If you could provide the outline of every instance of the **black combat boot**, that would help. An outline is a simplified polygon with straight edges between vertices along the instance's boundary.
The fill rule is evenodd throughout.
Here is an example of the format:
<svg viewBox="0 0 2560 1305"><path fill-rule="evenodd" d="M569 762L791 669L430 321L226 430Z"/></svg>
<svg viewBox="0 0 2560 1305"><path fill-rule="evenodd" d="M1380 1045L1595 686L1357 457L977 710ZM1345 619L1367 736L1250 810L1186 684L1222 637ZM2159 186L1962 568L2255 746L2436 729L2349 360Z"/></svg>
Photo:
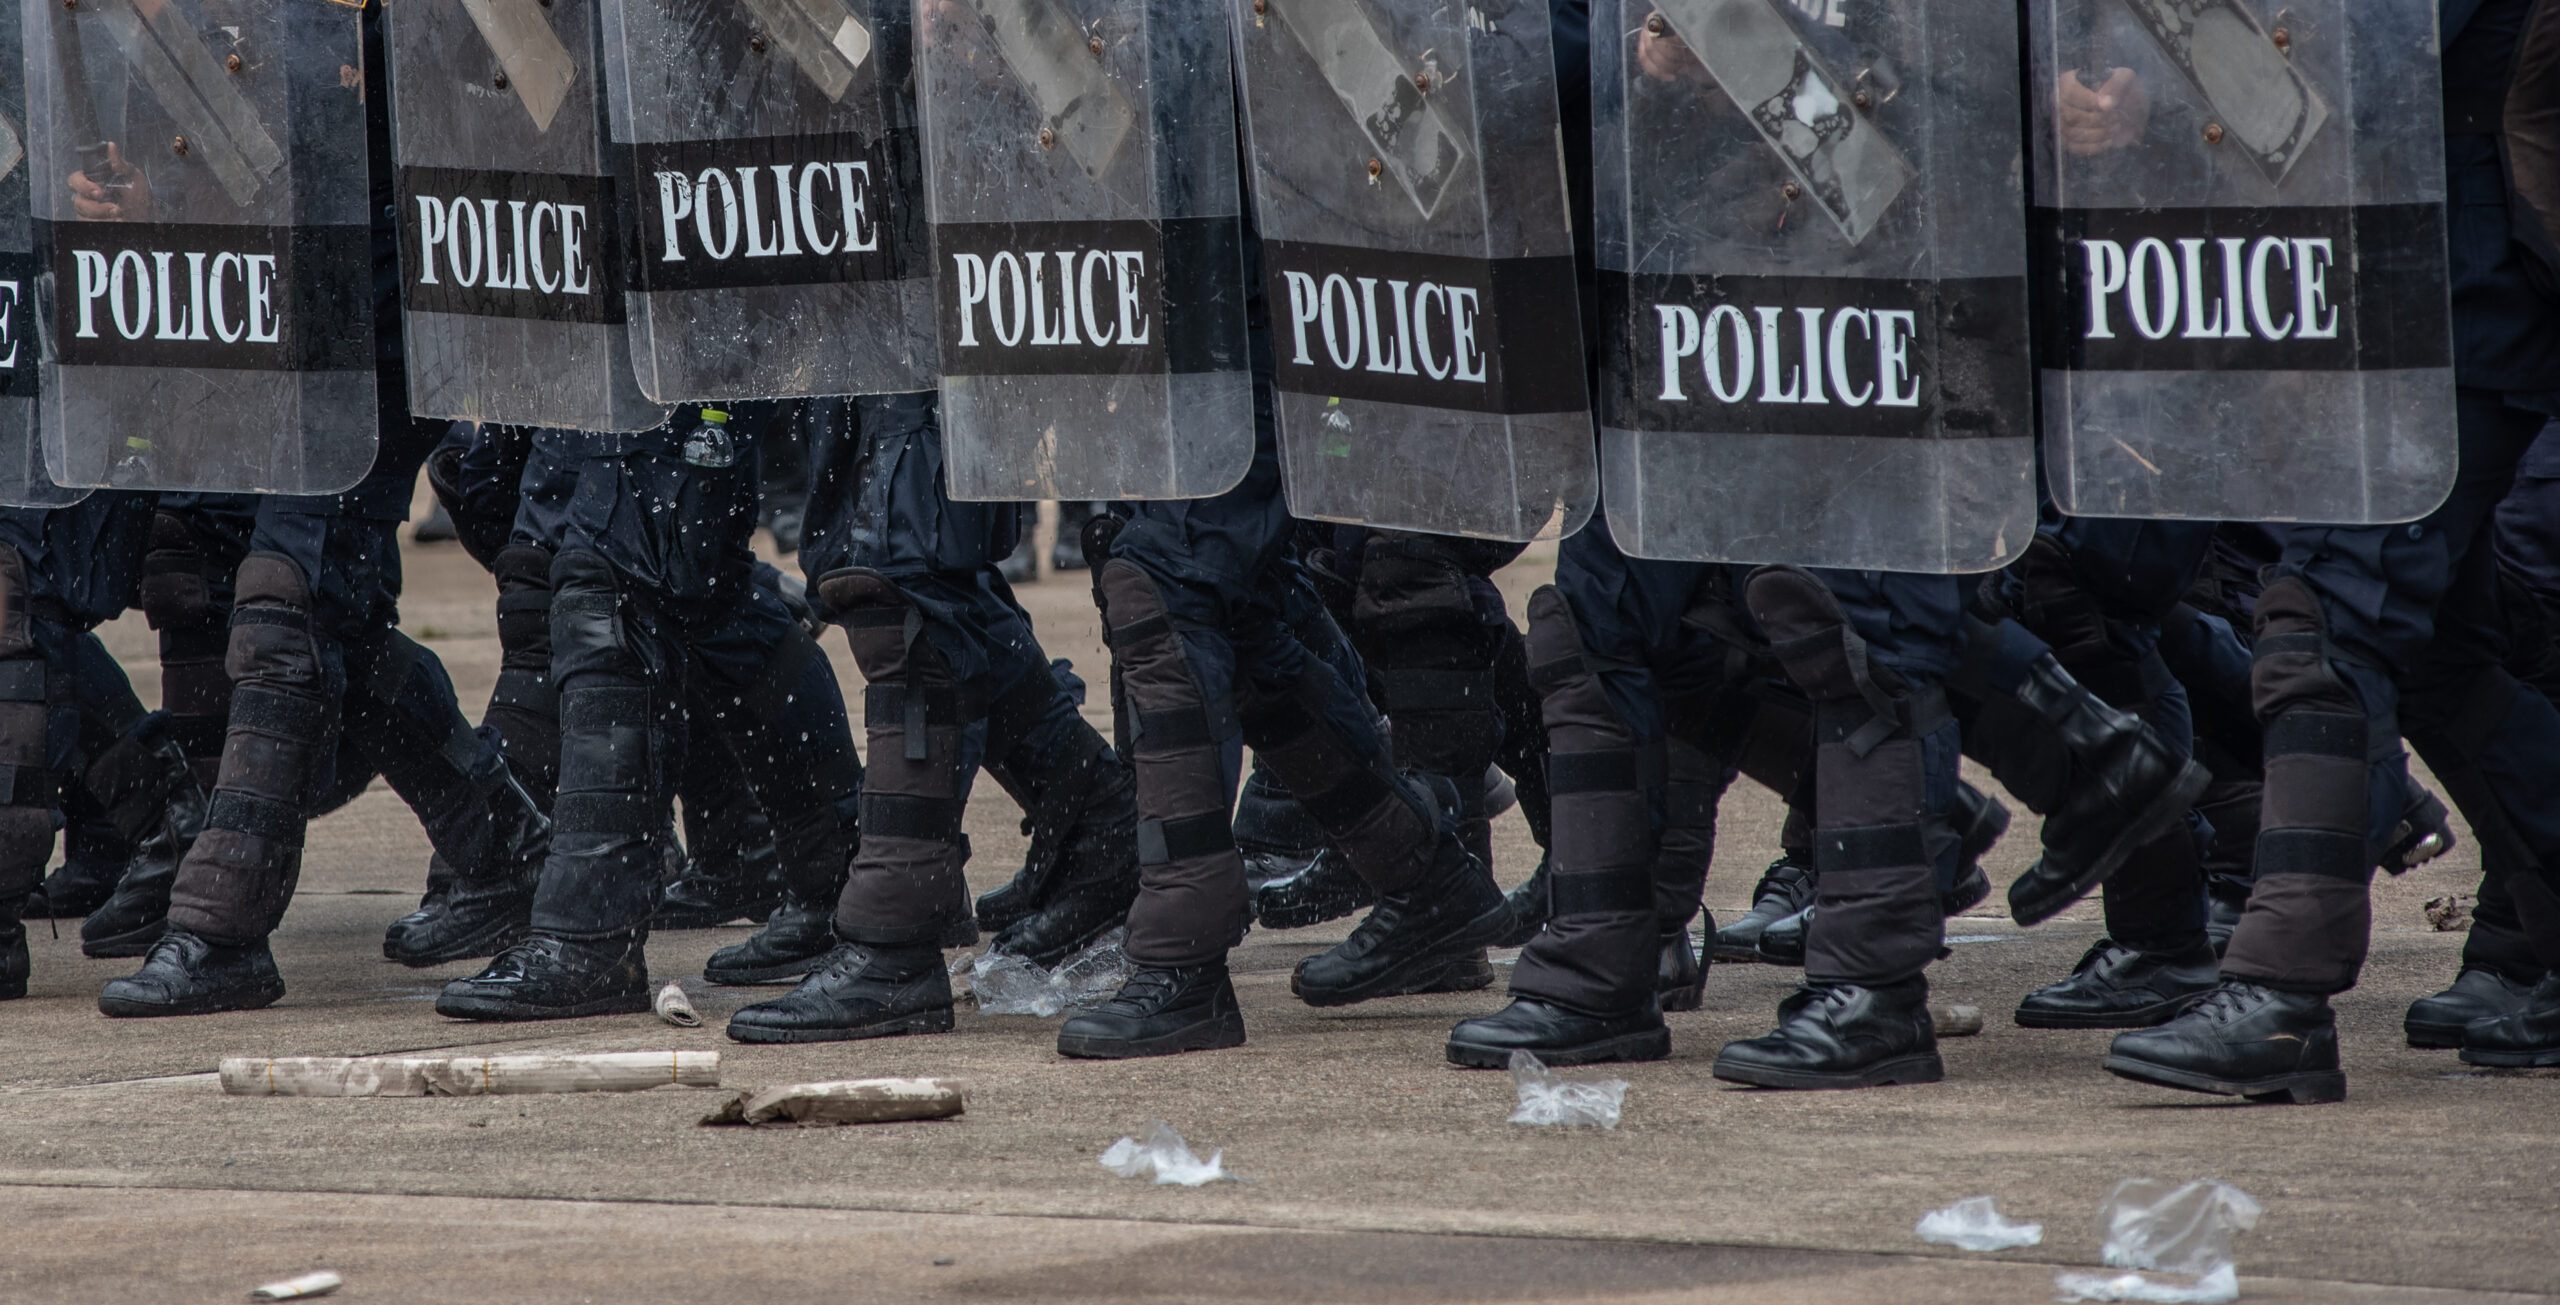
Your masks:
<svg viewBox="0 0 2560 1305"><path fill-rule="evenodd" d="M396 960L402 955L401 940L410 928L437 918L451 894L457 877L451 865L441 853L432 853L429 862L426 885L417 908L386 926L383 953L385 960Z"/></svg>
<svg viewBox="0 0 2560 1305"><path fill-rule="evenodd" d="M2450 988L2412 1003L2403 1020L2407 1046L2424 1049L2457 1049L2465 1046L2465 1031L2473 1021L2498 1019L2526 1009L2536 985L2485 967L2474 966L2463 969Z"/></svg>
<svg viewBox="0 0 2560 1305"><path fill-rule="evenodd" d="M2023 927L2040 923L2068 908L2122 866L2136 851L2168 831L2200 797L2212 778L2202 763L2177 758L2162 736L2136 716L2109 706L2071 676L2049 652L2031 662L2015 696L2054 729L2074 762L2074 784L2043 825L2043 856L2008 889L2012 918Z"/></svg>
<svg viewBox="0 0 2560 1305"><path fill-rule="evenodd" d="M385 958L418 969L465 959L494 956L529 932L533 900L550 844L551 822L502 766L486 799L492 818L481 861L470 873L455 873L440 889L433 883L419 910L395 923L385 935Z"/></svg>
<svg viewBox="0 0 2560 1305"><path fill-rule="evenodd" d="M2347 1084L2339 1060L2334 1015L2324 995L2281 992L2240 979L2228 979L2177 1018L2159 1027L2118 1034L2102 1063L2105 1069L2124 1078L2182 1090L2302 1104L2344 1100Z"/></svg>
<svg viewBox="0 0 2560 1305"><path fill-rule="evenodd" d="M106 903L119 882L131 856L103 856L102 851L72 846L74 840L67 837L65 861L46 875L38 891L28 897L20 912L26 918L71 919L85 917Z"/></svg>
<svg viewBox="0 0 2560 1305"><path fill-rule="evenodd" d="M179 1016L264 1008L279 1000L286 990L265 939L243 945L221 945L192 933L175 929L163 932L150 947L143 965L136 973L110 981L100 992L100 1012L111 1017Z"/></svg>
<svg viewBox="0 0 2560 1305"><path fill-rule="evenodd" d="M1794 1089L1833 1089L1938 1082L1944 1073L1926 1003L1926 979L1917 977L1889 985L1825 984L1802 987L1781 1006L1779 1026L1772 1033L1727 1044L1715 1060L1712 1073L1718 1079L1764 1087Z"/></svg>
<svg viewBox="0 0 2560 1305"><path fill-rule="evenodd" d="M751 837L731 856L712 863L701 857L689 857L683 874L664 887L651 921L652 931L707 929L743 919L762 924L783 904L782 865L761 813L755 817L762 837Z"/></svg>
<svg viewBox="0 0 2560 1305"><path fill-rule="evenodd" d="M1031 839L1023 867L1007 885L978 899L979 927L993 930L992 950L1020 956L1039 968L1053 968L1125 922L1140 889L1134 780L1129 769L1091 726L1074 717L1056 721L1039 735L1048 739L1063 731L1075 740L1079 755L1044 758L1022 755L1036 750L1029 743L1006 740L1005 757L988 769L1026 808L1025 829ZM1070 709L1062 699L1054 709L1062 713Z"/></svg>
<svg viewBox="0 0 2560 1305"><path fill-rule="evenodd" d="M1657 1000L1663 1011L1687 1011L1700 1009L1711 957L1700 956L1685 925L1665 931L1663 935L1658 965ZM1716 932L1712 914L1706 912L1706 935L1711 936Z"/></svg>
<svg viewBox="0 0 2560 1305"><path fill-rule="evenodd" d="M745 985L790 982L821 968L838 948L833 919L837 902L832 900L785 900L750 938L715 951L705 965L704 979L716 985Z"/></svg>
<svg viewBox="0 0 2560 1305"><path fill-rule="evenodd" d="M931 946L891 949L846 944L835 949L788 995L739 1009L726 1028L729 1038L744 1043L796 1043L861 1039L913 1033L943 1033L954 1029L954 996L940 950Z"/></svg>
<svg viewBox="0 0 2560 1305"><path fill-rule="evenodd" d="M144 839L109 900L83 920L80 931L84 956L99 959L143 956L149 952L164 930L178 868L203 821L203 803L199 793L186 814L188 824L183 833L173 819L171 827Z"/></svg>
<svg viewBox="0 0 2560 1305"><path fill-rule="evenodd" d="M2515 1011L2474 1021L2465 1029L2460 1057L2464 1063L2492 1067L2560 1067L2560 973L2545 975Z"/></svg>
<svg viewBox="0 0 2560 1305"><path fill-rule="evenodd" d="M2120 1029L2145 1028L2168 1022L2220 985L2216 958L2209 943L2200 939L2187 948L2166 952L2137 949L2102 936L2079 961L2069 977L2027 995L2014 1013L2020 1027L2063 1029L2111 1028Z"/></svg>
<svg viewBox="0 0 2560 1305"><path fill-rule="evenodd" d="M1415 991L1445 975L1453 965L1473 969L1469 962L1482 963L1480 948L1505 935L1513 924L1506 901L1475 857L1453 836L1443 836L1434 864L1416 884L1386 895L1346 940L1325 952L1302 959L1292 973L1291 990L1310 1006L1336 1006Z"/></svg>
<svg viewBox="0 0 2560 1305"><path fill-rule="evenodd" d="M2246 910L2248 898L2245 887L2231 887L2217 881L2208 888L2206 908L2206 934L2218 957L2226 952L2233 934Z"/></svg>
<svg viewBox="0 0 2560 1305"><path fill-rule="evenodd" d="M1813 873L1807 854L1789 847L1767 867L1753 893L1752 905L1744 914L1715 932L1712 957L1715 961L1753 963L1764 959L1759 945L1767 928L1810 907L1814 899ZM1802 949L1800 936L1793 949L1796 964L1801 964Z"/></svg>
<svg viewBox="0 0 2560 1305"><path fill-rule="evenodd" d="M1374 904L1378 899L1373 889L1359 876L1343 855L1330 849L1322 849L1293 872L1266 881L1255 890L1254 902L1257 921L1270 930L1303 928L1351 915Z"/></svg>
<svg viewBox="0 0 2560 1305"><path fill-rule="evenodd" d="M446 984L434 1005L437 1013L453 1018L492 1021L519 1021L643 1012L650 1009L651 995L644 953L645 931L594 939L574 939L536 932L499 954L480 974Z"/></svg>
<svg viewBox="0 0 2560 1305"><path fill-rule="evenodd" d="M1548 1066L1561 1066L1617 1061L1652 1061L1668 1058L1671 1038L1659 1007L1650 1002L1635 1011L1613 1016L1593 1016L1531 997L1517 997L1500 1012L1456 1024L1445 1047L1450 1063L1475 1068L1505 1068L1513 1051L1527 1050Z"/></svg>
<svg viewBox="0 0 2560 1305"><path fill-rule="evenodd" d="M28 947L26 927L19 913L0 909L0 1001L25 997L31 972L31 958ZM1 908L20 904L0 901Z"/></svg>
<svg viewBox="0 0 2560 1305"><path fill-rule="evenodd" d="M1245 1040L1244 1024L1225 963L1221 961L1178 969L1149 967L1138 969L1115 996L1093 1010L1065 1021L1058 1035L1059 1054L1075 1058L1125 1059L1240 1046Z"/></svg>
<svg viewBox="0 0 2560 1305"><path fill-rule="evenodd" d="M1542 930L1552 916L1552 857L1543 853L1531 876L1506 894L1506 901L1513 911L1515 923L1512 931L1496 941L1495 945L1509 947L1524 946Z"/></svg>

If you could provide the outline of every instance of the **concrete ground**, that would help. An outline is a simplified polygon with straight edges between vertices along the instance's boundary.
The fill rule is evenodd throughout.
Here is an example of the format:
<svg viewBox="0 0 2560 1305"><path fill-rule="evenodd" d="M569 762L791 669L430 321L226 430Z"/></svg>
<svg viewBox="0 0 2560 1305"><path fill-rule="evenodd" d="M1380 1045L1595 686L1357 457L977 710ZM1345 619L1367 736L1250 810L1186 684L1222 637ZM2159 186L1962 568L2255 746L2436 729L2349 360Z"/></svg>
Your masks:
<svg viewBox="0 0 2560 1305"><path fill-rule="evenodd" d="M525 1027L450 1023L429 1008L438 985L472 966L413 972L379 960L378 937L418 892L428 849L406 809L381 786L313 828L300 895L275 945L289 994L269 1011L167 1021L107 1022L93 1008L97 987L134 963L82 959L74 929L35 926L33 995L0 1011L0 1221L20 1230L0 1259L0 1299L16 1302L212 1301L315 1267L343 1273L345 1301L1359 1301L2034 1301L2052 1299L2055 1269L2095 1266L2098 1204L2120 1177L2224 1177L2264 1202L2264 1221L2236 1244L2246 1300L2462 1301L2560 1295L2560 1073L2482 1073L2400 1044L2400 1012L2451 977L2461 935L2432 931L2419 904L2476 884L2473 848L2376 887L2375 955L2361 987L2339 999L2352 1095L2340 1106L2264 1107L2152 1090L2099 1071L2106 1035L2017 1030L2006 1016L2020 994L2065 972L2098 932L2094 902L2027 933L1987 909L1950 926L1953 955L1932 972L1938 995L1985 1008L1984 1033L1945 1044L1946 1083L1848 1094L1772 1094L1715 1084L1706 1069L1721 1042L1765 1031L1792 971L1719 966L1701 1012L1675 1015L1672 1060L1605 1071L1632 1083L1616 1132L1513 1127L1508 1077L1448 1067L1439 1046L1452 1021L1499 1007L1498 990L1314 1012L1288 995L1289 966L1348 927L1252 935L1234 959L1252 1042L1229 1052L1117 1064L1060 1061L1052 1021L962 1013L957 1035L787 1049L740 1048L720 1035L723 1015L772 991L703 986L700 962L744 927L659 935L650 945L655 973L684 980L710 1025L685 1031L640 1015ZM221 1056L430 1050L717 1048L730 1087L866 1075L952 1074L974 1085L958 1120L797 1132L697 1128L720 1092L669 1088L633 1095L347 1100L225 1098L209 1072ZM405 627L445 660L475 714L498 660L488 580L452 545L411 549ZM1183 1190L1118 1179L1094 1163L1104 1146L1159 1118L1248 1181ZM1779 805L1746 783L1727 800L1709 907L1738 912L1775 847ZM1911 1231L1923 1211L1983 1193L2047 1232L2041 1246L1989 1256L1925 1247ZM1023 589L1049 644L1099 684L1105 663L1083 577L1068 574ZM1001 882L1022 848L1017 812L990 783L970 808L974 885ZM105 632L148 702L157 699L151 637L135 618ZM1535 855L1515 815L1499 832L1504 881L1525 877ZM2002 884L2033 856L2025 819L1986 864ZM1517 603L1543 575L1534 559L1505 575Z"/></svg>

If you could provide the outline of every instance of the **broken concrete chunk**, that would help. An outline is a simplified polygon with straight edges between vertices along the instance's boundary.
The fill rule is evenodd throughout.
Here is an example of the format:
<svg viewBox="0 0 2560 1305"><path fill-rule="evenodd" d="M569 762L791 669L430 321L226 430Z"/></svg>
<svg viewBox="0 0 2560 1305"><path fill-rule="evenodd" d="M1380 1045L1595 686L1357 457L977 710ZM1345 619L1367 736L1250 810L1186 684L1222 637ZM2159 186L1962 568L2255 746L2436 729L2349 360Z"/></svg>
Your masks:
<svg viewBox="0 0 2560 1305"><path fill-rule="evenodd" d="M968 1087L962 1080L937 1078L887 1078L791 1084L741 1092L700 1121L705 1126L734 1125L777 1127L811 1127L946 1118L963 1113Z"/></svg>
<svg viewBox="0 0 2560 1305"><path fill-rule="evenodd" d="M338 1057L224 1058L218 1067L225 1094L255 1096L454 1096L644 1090L665 1085L718 1087L720 1053L713 1051L650 1051L582 1054L538 1053L488 1057Z"/></svg>

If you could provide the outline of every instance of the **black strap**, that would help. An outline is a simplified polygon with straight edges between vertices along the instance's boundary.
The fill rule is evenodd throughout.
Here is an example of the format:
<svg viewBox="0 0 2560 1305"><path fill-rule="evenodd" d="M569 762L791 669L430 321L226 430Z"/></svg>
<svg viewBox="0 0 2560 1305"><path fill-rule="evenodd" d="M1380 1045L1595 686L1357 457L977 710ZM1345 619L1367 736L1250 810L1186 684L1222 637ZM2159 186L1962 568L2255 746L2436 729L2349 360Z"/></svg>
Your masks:
<svg viewBox="0 0 2560 1305"><path fill-rule="evenodd" d="M206 817L206 827L233 831L292 847L302 846L306 822L303 811L297 806L238 790L217 788L211 796Z"/></svg>
<svg viewBox="0 0 2560 1305"><path fill-rule="evenodd" d="M1532 687L1543 696L1590 672L1589 661L1578 652L1548 662L1533 664L1528 669L1528 678Z"/></svg>
<svg viewBox="0 0 2560 1305"><path fill-rule="evenodd" d="M309 628L308 613L296 608L269 605L239 606L232 612L229 623L232 628L247 626L269 626L286 628L307 632Z"/></svg>
<svg viewBox="0 0 2560 1305"><path fill-rule="evenodd" d="M1645 749L1616 749L1575 752L1550 752L1545 760L1549 792L1554 796L1592 792L1626 792L1659 787L1666 767L1659 746Z"/></svg>
<svg viewBox="0 0 2560 1305"><path fill-rule="evenodd" d="M61 773L50 768L0 764L0 806L53 808L60 805Z"/></svg>
<svg viewBox="0 0 2560 1305"><path fill-rule="evenodd" d="M1133 737L1133 748L1149 753L1162 753L1212 745L1219 740L1205 706L1192 704L1181 707L1135 712L1136 728Z"/></svg>
<svg viewBox="0 0 2560 1305"><path fill-rule="evenodd" d="M1550 878L1551 908L1556 919L1582 915L1652 912L1655 906L1650 872L1640 870L1593 873L1553 873Z"/></svg>
<svg viewBox="0 0 2560 1305"><path fill-rule="evenodd" d="M1914 823L1877 826L1815 829L1812 841L1817 873L1926 865L1930 862L1921 825Z"/></svg>
<svg viewBox="0 0 2560 1305"><path fill-rule="evenodd" d="M325 730L328 704L318 700L281 692L253 684L241 684L234 687L229 716L230 726L302 741L317 741Z"/></svg>
<svg viewBox="0 0 2560 1305"><path fill-rule="evenodd" d="M2254 867L2257 875L2284 874L2315 874L2362 884L2369 882L2374 861L2362 834L2306 828L2262 829L2255 843Z"/></svg>
<svg viewBox="0 0 2560 1305"><path fill-rule="evenodd" d="M951 841L961 829L962 805L954 800L865 790L859 797L860 834L867 836L908 838L931 841Z"/></svg>
<svg viewBox="0 0 2560 1305"><path fill-rule="evenodd" d="M2282 654L2306 654L2326 656L2326 639L2318 632L2294 632L2261 635L2250 644L2253 657Z"/></svg>
<svg viewBox="0 0 2560 1305"><path fill-rule="evenodd" d="M2366 718L2361 715L2296 709L2282 713L2266 726L2262 752L2270 758L2282 755L2317 755L2363 762L2366 758Z"/></svg>
<svg viewBox="0 0 2560 1305"><path fill-rule="evenodd" d="M584 687L559 696L559 719L562 730L602 730L620 728L646 728L651 712L651 692L645 688L617 686Z"/></svg>
<svg viewBox="0 0 2560 1305"><path fill-rule="evenodd" d="M836 622L849 630L903 627L909 609L902 605L867 605L848 609L834 615Z"/></svg>
<svg viewBox="0 0 2560 1305"><path fill-rule="evenodd" d="M636 794L604 792L563 792L556 796L552 812L555 830L564 833L599 833L641 838L652 837L664 827L666 814L662 806L651 798Z"/></svg>
<svg viewBox="0 0 2560 1305"><path fill-rule="evenodd" d="M1115 649L1125 648L1136 642L1158 637L1168 637L1174 632L1170 617L1161 613L1119 626L1106 628L1106 646Z"/></svg>
<svg viewBox="0 0 2560 1305"><path fill-rule="evenodd" d="M1137 857L1142 865L1158 865L1231 851L1235 846L1229 816L1220 812L1166 820L1139 820L1136 826Z"/></svg>

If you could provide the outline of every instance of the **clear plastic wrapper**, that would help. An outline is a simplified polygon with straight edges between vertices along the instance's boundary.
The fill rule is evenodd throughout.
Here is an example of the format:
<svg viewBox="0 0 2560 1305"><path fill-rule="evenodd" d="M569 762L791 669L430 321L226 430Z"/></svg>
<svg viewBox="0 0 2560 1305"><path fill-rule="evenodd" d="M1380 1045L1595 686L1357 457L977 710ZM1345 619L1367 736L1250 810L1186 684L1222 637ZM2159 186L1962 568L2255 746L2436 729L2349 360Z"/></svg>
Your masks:
<svg viewBox="0 0 2560 1305"><path fill-rule="evenodd" d="M2097 1220L2103 1263L2111 1268L2154 1271L2191 1277L2189 1282L2166 1282L2134 1273L2106 1274L2066 1273L2057 1275L2057 1287L2070 1300L2135 1301L2218 1305L2239 1295L2230 1245L2234 1234L2254 1228L2264 1208L2237 1187L2213 1178L2178 1184L2143 1177L2119 1181L2102 1205Z"/></svg>
<svg viewBox="0 0 2560 1305"><path fill-rule="evenodd" d="M1993 1197L1979 1196L1958 1201L1952 1205L1923 1215L1913 1231L1924 1242L1978 1252L1996 1251L2039 1244L2042 1239L2042 1224L2013 1222L1997 1211Z"/></svg>
<svg viewBox="0 0 2560 1305"><path fill-rule="evenodd" d="M1617 1127L1628 1082L1621 1080L1568 1079L1554 1075L1534 1054L1522 1049L1514 1052L1509 1063L1519 1103L1506 1122L1534 1125Z"/></svg>
<svg viewBox="0 0 2560 1305"><path fill-rule="evenodd" d="M1052 969L1042 969L1019 955L992 950L974 959L967 972L971 991L981 1013L1049 1017L1098 1005L1118 991L1132 971L1122 945L1126 929L1114 929Z"/></svg>
<svg viewBox="0 0 2560 1305"><path fill-rule="evenodd" d="M1205 1161L1196 1155L1178 1132L1162 1120L1151 1121L1142 1138L1122 1137L1103 1152L1098 1163L1123 1178L1147 1178L1159 1185L1200 1186L1213 1181L1236 1179L1222 1167L1223 1151L1215 1151Z"/></svg>

